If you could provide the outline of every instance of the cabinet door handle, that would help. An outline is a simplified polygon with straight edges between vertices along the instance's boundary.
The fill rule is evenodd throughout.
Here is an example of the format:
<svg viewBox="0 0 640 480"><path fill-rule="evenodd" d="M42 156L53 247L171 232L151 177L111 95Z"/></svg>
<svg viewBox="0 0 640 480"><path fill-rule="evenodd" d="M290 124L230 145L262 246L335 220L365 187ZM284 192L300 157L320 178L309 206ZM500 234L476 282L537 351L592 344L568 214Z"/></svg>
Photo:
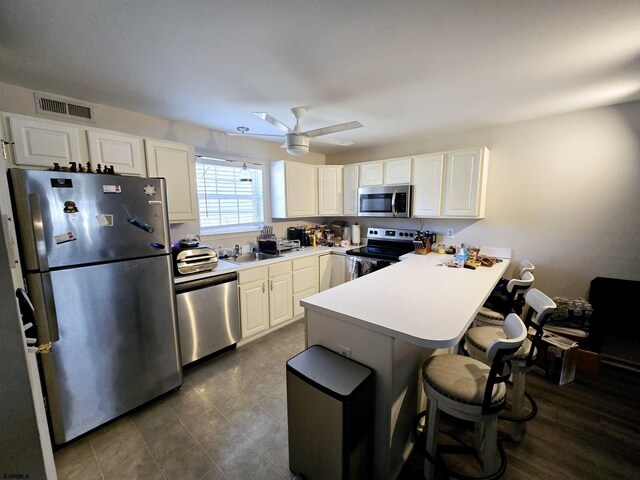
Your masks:
<svg viewBox="0 0 640 480"><path fill-rule="evenodd" d="M270 282L270 290L273 291L273 279L271 279Z"/></svg>
<svg viewBox="0 0 640 480"><path fill-rule="evenodd" d="M265 293L265 284L263 281L262 288L263 293Z"/></svg>

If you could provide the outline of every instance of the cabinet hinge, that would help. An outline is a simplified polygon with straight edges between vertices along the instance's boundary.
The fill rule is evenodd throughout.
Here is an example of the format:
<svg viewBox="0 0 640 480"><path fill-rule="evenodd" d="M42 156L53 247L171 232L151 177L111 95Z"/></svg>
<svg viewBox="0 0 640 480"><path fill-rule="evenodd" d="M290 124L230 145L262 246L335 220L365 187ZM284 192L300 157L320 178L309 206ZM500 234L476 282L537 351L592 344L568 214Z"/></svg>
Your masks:
<svg viewBox="0 0 640 480"><path fill-rule="evenodd" d="M6 146L9 145L14 145L15 143L16 142L8 141L2 139L0 141L2 148L2 154L4 159L6 160L8 159L6 150Z"/></svg>
<svg viewBox="0 0 640 480"><path fill-rule="evenodd" d="M51 342L47 342L37 347L36 353L49 353L51 350L51 346L52 346Z"/></svg>

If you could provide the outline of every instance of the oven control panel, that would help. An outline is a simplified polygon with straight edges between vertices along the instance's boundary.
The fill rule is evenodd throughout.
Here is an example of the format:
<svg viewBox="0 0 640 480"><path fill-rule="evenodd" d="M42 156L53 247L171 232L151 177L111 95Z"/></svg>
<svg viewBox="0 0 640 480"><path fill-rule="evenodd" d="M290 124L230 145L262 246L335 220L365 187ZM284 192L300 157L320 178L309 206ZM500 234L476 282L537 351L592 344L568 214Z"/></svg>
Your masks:
<svg viewBox="0 0 640 480"><path fill-rule="evenodd" d="M416 234L416 230L393 229L382 227L369 227L367 230L367 238L372 239L372 238L379 239L393 240L412 241Z"/></svg>

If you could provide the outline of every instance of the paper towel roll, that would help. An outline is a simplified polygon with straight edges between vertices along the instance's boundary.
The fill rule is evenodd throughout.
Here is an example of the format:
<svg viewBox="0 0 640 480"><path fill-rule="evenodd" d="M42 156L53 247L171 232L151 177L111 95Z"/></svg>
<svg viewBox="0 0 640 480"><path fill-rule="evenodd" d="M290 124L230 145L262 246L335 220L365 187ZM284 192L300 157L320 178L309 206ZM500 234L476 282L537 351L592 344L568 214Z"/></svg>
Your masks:
<svg viewBox="0 0 640 480"><path fill-rule="evenodd" d="M352 226L351 238L352 236L351 243L355 245L359 245L360 243L360 227L357 223Z"/></svg>

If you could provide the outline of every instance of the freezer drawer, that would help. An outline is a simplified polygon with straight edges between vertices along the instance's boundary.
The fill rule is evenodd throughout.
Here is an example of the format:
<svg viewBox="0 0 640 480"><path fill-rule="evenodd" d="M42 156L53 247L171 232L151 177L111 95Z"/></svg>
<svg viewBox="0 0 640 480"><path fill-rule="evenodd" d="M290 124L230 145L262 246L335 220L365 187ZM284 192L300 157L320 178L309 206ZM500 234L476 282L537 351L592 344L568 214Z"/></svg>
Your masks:
<svg viewBox="0 0 640 480"><path fill-rule="evenodd" d="M238 283L236 273L229 273L191 282L180 283L176 287L176 296L182 365L186 365L205 356L238 342L241 337L241 333L239 316Z"/></svg>

